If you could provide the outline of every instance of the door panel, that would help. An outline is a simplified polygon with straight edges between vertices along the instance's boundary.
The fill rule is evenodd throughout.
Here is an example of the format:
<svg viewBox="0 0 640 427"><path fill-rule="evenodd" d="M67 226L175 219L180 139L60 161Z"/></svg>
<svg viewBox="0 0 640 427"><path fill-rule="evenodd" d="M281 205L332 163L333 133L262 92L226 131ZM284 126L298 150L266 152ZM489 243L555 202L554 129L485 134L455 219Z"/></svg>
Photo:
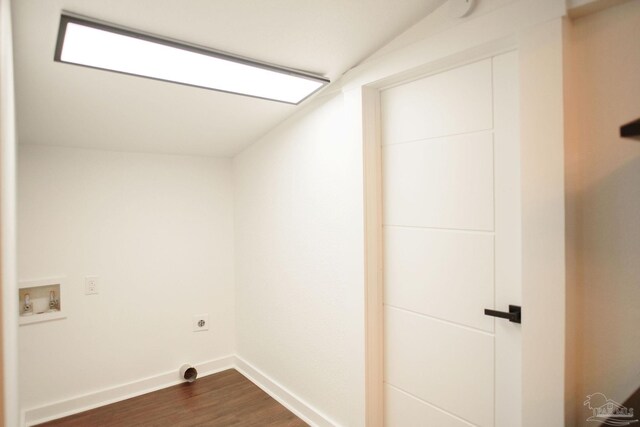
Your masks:
<svg viewBox="0 0 640 427"><path fill-rule="evenodd" d="M386 404L385 425L412 426L463 427L469 427L473 425L442 410L427 404L411 395L387 384L385 388Z"/></svg>
<svg viewBox="0 0 640 427"><path fill-rule="evenodd" d="M451 233L447 231L431 229L420 229L384 226L385 259L384 282L394 285L386 288L385 303L391 306L400 307L437 318L487 331L493 333L494 321L475 308L479 303L486 307L493 307L494 293L494 239L492 233L462 232Z"/></svg>
<svg viewBox="0 0 640 427"><path fill-rule="evenodd" d="M386 351L385 358L386 381L418 398L474 424L486 426L493 425L493 412L494 340L492 335L457 326L396 308L387 307L385 314Z"/></svg>
<svg viewBox="0 0 640 427"><path fill-rule="evenodd" d="M520 232L520 167L517 52L511 52L385 90L381 94L381 115L383 122L382 163L384 271L385 361L385 424L392 427L444 425L457 427L465 425L515 427L521 426L521 326L502 319L498 320L484 315L484 308L506 311L509 304L521 305Z"/></svg>
<svg viewBox="0 0 640 427"><path fill-rule="evenodd" d="M493 179L493 134L489 131L470 134L390 145L383 147L383 189L384 199L383 216L385 225L396 225L492 231L494 226Z"/></svg>
<svg viewBox="0 0 640 427"><path fill-rule="evenodd" d="M404 84L382 92L381 101L385 107L382 113L382 129L383 145L470 132L492 128L492 69L491 60L487 59L426 78Z"/></svg>

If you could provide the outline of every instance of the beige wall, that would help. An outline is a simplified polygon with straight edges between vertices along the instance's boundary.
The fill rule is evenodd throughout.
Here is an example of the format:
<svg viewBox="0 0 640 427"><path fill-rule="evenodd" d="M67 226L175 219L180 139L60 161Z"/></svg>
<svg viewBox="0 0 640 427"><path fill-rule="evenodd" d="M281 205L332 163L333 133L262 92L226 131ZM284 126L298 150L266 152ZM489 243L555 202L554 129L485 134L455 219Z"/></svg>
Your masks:
<svg viewBox="0 0 640 427"><path fill-rule="evenodd" d="M640 141L618 138L619 126L640 117L640 1L633 1L575 20L570 28L567 85L567 116L569 132L567 136L567 215L568 264L569 302L574 308L568 323L574 327L568 331L568 364L576 372L574 402L576 425L587 425L586 419L589 414L582 404L588 394L601 392L611 399L622 402L640 386L640 277Z"/></svg>

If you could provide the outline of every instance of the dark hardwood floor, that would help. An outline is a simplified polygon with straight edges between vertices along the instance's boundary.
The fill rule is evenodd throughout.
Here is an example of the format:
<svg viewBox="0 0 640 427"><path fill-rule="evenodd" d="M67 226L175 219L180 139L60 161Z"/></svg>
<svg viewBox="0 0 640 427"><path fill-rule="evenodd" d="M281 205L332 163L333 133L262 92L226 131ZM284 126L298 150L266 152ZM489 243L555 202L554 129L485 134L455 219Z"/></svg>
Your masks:
<svg viewBox="0 0 640 427"><path fill-rule="evenodd" d="M230 369L219 373L203 377L190 384L185 383L46 423L39 426L91 427L130 426L173 426L177 427L198 426L275 426L291 427L308 426L305 423L234 369Z"/></svg>

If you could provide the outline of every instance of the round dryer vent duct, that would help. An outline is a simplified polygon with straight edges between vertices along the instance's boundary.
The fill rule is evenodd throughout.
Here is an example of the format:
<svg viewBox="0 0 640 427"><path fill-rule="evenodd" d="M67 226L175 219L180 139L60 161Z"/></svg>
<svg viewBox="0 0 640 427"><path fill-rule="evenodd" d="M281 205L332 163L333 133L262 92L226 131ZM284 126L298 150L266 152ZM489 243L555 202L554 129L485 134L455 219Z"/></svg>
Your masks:
<svg viewBox="0 0 640 427"><path fill-rule="evenodd" d="M180 369L180 378L190 383L194 382L196 380L197 376L197 370L192 366L188 364L184 364Z"/></svg>

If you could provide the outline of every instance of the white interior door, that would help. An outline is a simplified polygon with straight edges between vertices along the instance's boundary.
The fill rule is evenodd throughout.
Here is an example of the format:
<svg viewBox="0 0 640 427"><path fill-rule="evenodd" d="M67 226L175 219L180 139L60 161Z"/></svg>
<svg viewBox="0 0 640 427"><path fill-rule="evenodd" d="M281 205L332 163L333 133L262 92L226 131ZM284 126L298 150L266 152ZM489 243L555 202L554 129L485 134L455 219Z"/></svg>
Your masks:
<svg viewBox="0 0 640 427"><path fill-rule="evenodd" d="M520 150L518 120L518 60L516 52L510 52L381 91L382 131L385 349L385 424L392 427L433 426L483 426L516 427L521 426L521 325L485 315L484 308L508 312L509 305L521 306L520 241Z"/></svg>

